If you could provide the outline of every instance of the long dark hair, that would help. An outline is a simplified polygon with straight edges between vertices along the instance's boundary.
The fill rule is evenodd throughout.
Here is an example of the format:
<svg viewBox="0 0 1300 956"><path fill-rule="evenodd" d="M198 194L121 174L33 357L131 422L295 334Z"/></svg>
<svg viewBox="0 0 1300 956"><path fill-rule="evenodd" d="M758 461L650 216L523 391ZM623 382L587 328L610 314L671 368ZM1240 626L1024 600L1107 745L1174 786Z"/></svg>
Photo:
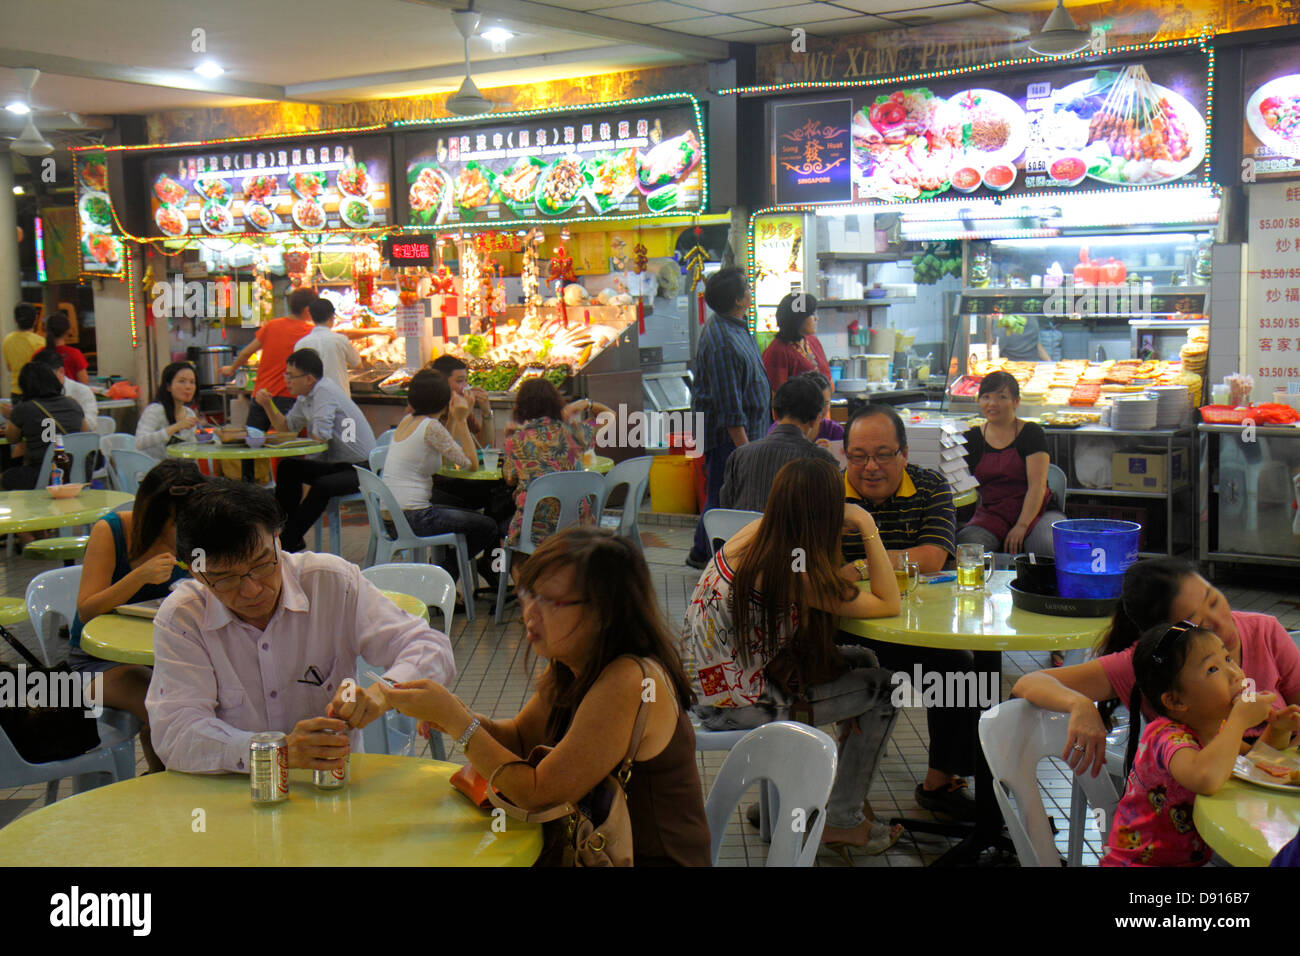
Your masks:
<svg viewBox="0 0 1300 956"><path fill-rule="evenodd" d="M792 605L797 608L798 626L792 639L800 663L809 673L824 672L826 661L834 655L835 615L811 606L809 598L815 596L821 605L853 598L855 588L837 575L843 561L841 542L844 517L844 495L841 475L832 462L805 457L788 463L776 474L759 528L737 562L730 595L730 610L737 637L736 646L743 663L749 663L752 648L748 636L761 626L763 656L769 660L785 648L780 639ZM753 620L752 595L761 593L763 620ZM797 559L803 567L794 570Z"/></svg>
<svg viewBox="0 0 1300 956"><path fill-rule="evenodd" d="M530 590L539 579L567 566L572 568L575 585L592 618L598 622L595 652L579 674L553 660L539 678L538 690L550 705L546 731L548 742L556 742L564 735L578 706L607 666L618 657L627 654L652 658L663 670L684 709L694 703L694 695L681 663L676 638L661 614L647 565L639 550L627 539L603 529L576 526L545 539L523 566L517 586Z"/></svg>
<svg viewBox="0 0 1300 956"><path fill-rule="evenodd" d="M65 311L61 310L52 313L50 317L45 321L46 339L47 347L52 348L56 347L56 341L69 333L71 328L71 323Z"/></svg>
<svg viewBox="0 0 1300 956"><path fill-rule="evenodd" d="M187 369L195 373L197 386L197 373L193 365L187 362L173 362L164 367L161 373L159 384L154 394L152 401L161 405L164 410L168 424L175 424L175 400L170 393L169 389L176 376L182 371Z"/></svg>
<svg viewBox="0 0 1300 956"><path fill-rule="evenodd" d="M144 553L158 540L168 520L174 520L180 506L187 498L193 488L204 484L205 479L194 461L179 459L166 459L153 467L141 480L133 505L131 531L128 544L128 557L132 561Z"/></svg>
<svg viewBox="0 0 1300 956"><path fill-rule="evenodd" d="M1136 679L1128 703L1130 714L1129 735L1125 758L1124 774L1127 779L1134 762L1139 741L1142 717L1142 702L1145 698L1158 715L1169 717L1161 696L1168 691L1179 689L1179 678L1193 640L1202 635L1215 636L1213 632L1186 622L1175 624L1160 623L1144 631L1135 649L1132 661Z"/></svg>
<svg viewBox="0 0 1300 956"><path fill-rule="evenodd" d="M21 369L18 376L18 385L22 393L23 400L32 400L62 396L64 391L52 367L39 361L28 361Z"/></svg>
<svg viewBox="0 0 1300 956"><path fill-rule="evenodd" d="M1120 600L1109 627L1103 633L1093 653L1097 657L1123 651L1137 643L1145 631L1156 626L1169 624L1173 605L1186 578L1197 570L1189 561L1178 558L1167 557L1139 561L1129 567L1123 577ZM1120 701L1108 700L1097 705L1103 719L1109 725L1112 714L1120 705Z"/></svg>

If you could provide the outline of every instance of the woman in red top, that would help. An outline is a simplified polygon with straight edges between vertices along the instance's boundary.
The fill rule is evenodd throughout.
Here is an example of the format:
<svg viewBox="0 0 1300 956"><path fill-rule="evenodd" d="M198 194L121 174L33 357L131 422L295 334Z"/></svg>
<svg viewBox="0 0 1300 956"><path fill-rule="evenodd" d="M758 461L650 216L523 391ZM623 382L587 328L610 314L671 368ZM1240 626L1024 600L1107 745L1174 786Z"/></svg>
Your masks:
<svg viewBox="0 0 1300 956"><path fill-rule="evenodd" d="M71 323L65 312L61 310L53 313L45 323L47 347L54 348L63 359L65 376L83 384L89 384L88 361L79 349L65 344L71 329Z"/></svg>
<svg viewBox="0 0 1300 956"><path fill-rule="evenodd" d="M817 321L816 311L819 300L809 293L790 293L778 305L776 316L778 331L776 336L761 356L773 393L790 377L812 371L818 371L829 380L831 375L822 345L816 337Z"/></svg>

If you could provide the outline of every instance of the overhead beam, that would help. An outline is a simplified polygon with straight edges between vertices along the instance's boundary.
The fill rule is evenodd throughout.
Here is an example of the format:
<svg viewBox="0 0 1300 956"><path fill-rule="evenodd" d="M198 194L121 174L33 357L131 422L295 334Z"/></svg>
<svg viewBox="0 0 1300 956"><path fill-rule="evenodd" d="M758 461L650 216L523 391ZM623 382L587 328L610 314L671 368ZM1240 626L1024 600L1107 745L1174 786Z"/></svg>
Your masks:
<svg viewBox="0 0 1300 956"><path fill-rule="evenodd" d="M464 63L457 63L381 73L351 76L289 85L284 90L289 97L306 98L343 90L351 91L447 81L459 84L465 73ZM622 59L631 60L643 55L648 48L622 45L473 61L471 65L473 77L482 84L483 76L600 60Z"/></svg>
<svg viewBox="0 0 1300 956"><path fill-rule="evenodd" d="M91 61L70 57L4 48L0 48L0 66L11 68L31 67L50 74L199 92L270 101L288 99L284 87L268 84L255 83L220 77L209 79L190 71L154 69ZM39 82L35 96L39 101Z"/></svg>
<svg viewBox="0 0 1300 956"><path fill-rule="evenodd" d="M676 51L701 60L721 60L729 58L729 46L727 42L624 21L527 0L474 0L473 9L480 14L491 14L520 23L593 36L605 37L627 43ZM470 6L469 0L404 0L411 3L451 10L463 10Z"/></svg>

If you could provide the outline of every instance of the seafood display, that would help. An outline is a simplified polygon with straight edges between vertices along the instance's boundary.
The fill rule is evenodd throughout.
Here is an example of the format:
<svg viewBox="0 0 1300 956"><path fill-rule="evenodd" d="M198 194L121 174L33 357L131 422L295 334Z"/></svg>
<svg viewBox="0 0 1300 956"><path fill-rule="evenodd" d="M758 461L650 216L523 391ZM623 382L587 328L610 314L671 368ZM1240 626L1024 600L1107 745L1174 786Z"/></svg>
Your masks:
<svg viewBox="0 0 1300 956"><path fill-rule="evenodd" d="M489 179L490 172L474 162L470 162L457 179L455 196L456 204L463 210L476 210L487 203L491 192L492 185Z"/></svg>
<svg viewBox="0 0 1300 956"><path fill-rule="evenodd" d="M575 156L558 160L543 174L538 183L536 197L538 209L546 214L553 215L565 212L575 204L588 184L587 174L584 162Z"/></svg>
<svg viewBox="0 0 1300 956"><path fill-rule="evenodd" d="M203 204L200 214L200 221L204 229L211 234L218 235L233 231L234 226L233 217L228 206L216 201L208 201Z"/></svg>
<svg viewBox="0 0 1300 956"><path fill-rule="evenodd" d="M293 204L292 212L293 221L302 229L319 229L325 226L325 213L323 207L313 200L304 198Z"/></svg>
<svg viewBox="0 0 1300 956"><path fill-rule="evenodd" d="M102 265L111 266L121 259L119 240L106 233L90 232L83 236L83 249L89 256Z"/></svg>
<svg viewBox="0 0 1300 956"><path fill-rule="evenodd" d="M322 171L293 173L289 178L289 184L292 190L301 200L315 200L324 194L327 183L326 174Z"/></svg>
<svg viewBox="0 0 1300 956"><path fill-rule="evenodd" d="M645 193L680 180L700 161L700 145L692 129L680 135L666 140L637 156L637 167L638 183Z"/></svg>
<svg viewBox="0 0 1300 956"><path fill-rule="evenodd" d="M359 163L341 170L338 174L336 181L339 192L344 195L364 199L370 190L371 185L368 173L364 164Z"/></svg>
<svg viewBox="0 0 1300 956"><path fill-rule="evenodd" d="M253 203L264 204L279 188L278 177L265 175L252 175L244 178L242 182L242 192L245 203Z"/></svg>
<svg viewBox="0 0 1300 956"><path fill-rule="evenodd" d="M1273 79L1256 90L1247 101L1245 112L1246 124L1263 145L1277 153L1288 156L1300 157L1300 75L1292 74Z"/></svg>
<svg viewBox="0 0 1300 956"><path fill-rule="evenodd" d="M949 98L949 103L956 112L955 121L961 124L962 140L969 160L976 162L1013 162L1023 154L1028 140L1028 119L1023 109L1013 100L1004 94L989 89L969 89Z"/></svg>
<svg viewBox="0 0 1300 956"><path fill-rule="evenodd" d="M874 102L855 113L852 123L853 174L859 197L889 200L928 198L949 190L949 171L964 151L962 126L949 103L924 87L896 91L878 96Z"/></svg>
<svg viewBox="0 0 1300 956"><path fill-rule="evenodd" d="M245 202L243 209L243 215L246 222L255 228L262 231L269 231L279 226L279 219L268 207L260 203Z"/></svg>
<svg viewBox="0 0 1300 956"><path fill-rule="evenodd" d="M590 193L594 205L603 212L620 202L637 183L638 169L635 149L626 149L612 153L598 156L587 162L592 178Z"/></svg>
<svg viewBox="0 0 1300 956"><path fill-rule="evenodd" d="M220 178L203 178L196 180L194 186L195 191L206 200L228 206L233 198L233 193L228 182Z"/></svg>
<svg viewBox="0 0 1300 956"><path fill-rule="evenodd" d="M174 206L185 201L187 194L185 186L166 174L161 174L155 180L153 188L155 195L164 206Z"/></svg>
<svg viewBox="0 0 1300 956"><path fill-rule="evenodd" d="M544 163L531 157L523 157L505 173L497 177L495 184L497 193L505 202L513 207L520 206L532 202Z"/></svg>
<svg viewBox="0 0 1300 956"><path fill-rule="evenodd" d="M446 173L433 164L425 164L413 171L409 194L409 201L413 217L424 223L443 223L446 217L446 208L450 194L450 180Z"/></svg>
<svg viewBox="0 0 1300 956"><path fill-rule="evenodd" d="M99 192L107 192L107 175L105 159L102 155L96 155L81 161L78 172L82 183L86 188Z"/></svg>
<svg viewBox="0 0 1300 956"><path fill-rule="evenodd" d="M164 235L175 237L184 236L188 231L188 220L184 213L168 205L162 205L157 210L154 217L156 225Z"/></svg>

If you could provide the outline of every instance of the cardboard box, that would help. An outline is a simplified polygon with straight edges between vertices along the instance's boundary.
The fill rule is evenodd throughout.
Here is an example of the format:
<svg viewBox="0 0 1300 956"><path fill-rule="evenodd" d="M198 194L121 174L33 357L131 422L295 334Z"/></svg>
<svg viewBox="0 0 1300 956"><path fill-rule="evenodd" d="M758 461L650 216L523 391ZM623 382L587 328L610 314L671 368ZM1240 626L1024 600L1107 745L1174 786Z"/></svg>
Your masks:
<svg viewBox="0 0 1300 956"><path fill-rule="evenodd" d="M1188 450L1184 448L1174 449L1172 459L1164 453L1134 452L1115 452L1112 457L1112 489L1159 493L1188 486L1190 476Z"/></svg>

